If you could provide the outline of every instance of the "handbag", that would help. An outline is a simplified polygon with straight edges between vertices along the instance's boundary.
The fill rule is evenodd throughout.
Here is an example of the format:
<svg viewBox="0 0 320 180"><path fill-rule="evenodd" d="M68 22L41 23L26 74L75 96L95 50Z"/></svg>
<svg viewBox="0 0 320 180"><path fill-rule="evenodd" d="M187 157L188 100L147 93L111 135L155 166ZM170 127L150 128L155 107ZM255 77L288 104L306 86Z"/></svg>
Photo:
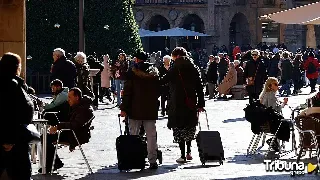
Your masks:
<svg viewBox="0 0 320 180"><path fill-rule="evenodd" d="M256 75L259 67L260 63L259 63L256 69L255 75L252 77L252 79L247 78L247 85L249 86L253 86L254 84Z"/></svg>
<svg viewBox="0 0 320 180"><path fill-rule="evenodd" d="M183 88L186 96L185 103L187 107L191 110L196 110L197 107L195 102L190 98L189 97L186 90L183 79L181 75L180 71L178 68L180 78L182 83Z"/></svg>

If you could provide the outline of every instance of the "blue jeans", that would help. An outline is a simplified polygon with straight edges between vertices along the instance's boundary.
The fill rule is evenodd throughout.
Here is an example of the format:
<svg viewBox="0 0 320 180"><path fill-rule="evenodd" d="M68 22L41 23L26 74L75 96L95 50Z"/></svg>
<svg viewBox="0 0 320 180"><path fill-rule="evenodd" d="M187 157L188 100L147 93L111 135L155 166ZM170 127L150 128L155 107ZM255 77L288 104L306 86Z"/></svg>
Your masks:
<svg viewBox="0 0 320 180"><path fill-rule="evenodd" d="M279 88L279 92L281 95L284 90L287 95L291 95L291 89L290 91L291 84L291 80L288 80L284 81L284 83L280 89Z"/></svg>
<svg viewBox="0 0 320 180"><path fill-rule="evenodd" d="M123 88L124 84L124 80L120 80L116 79L115 82L116 89L117 95L117 105L120 105L121 103L121 91Z"/></svg>

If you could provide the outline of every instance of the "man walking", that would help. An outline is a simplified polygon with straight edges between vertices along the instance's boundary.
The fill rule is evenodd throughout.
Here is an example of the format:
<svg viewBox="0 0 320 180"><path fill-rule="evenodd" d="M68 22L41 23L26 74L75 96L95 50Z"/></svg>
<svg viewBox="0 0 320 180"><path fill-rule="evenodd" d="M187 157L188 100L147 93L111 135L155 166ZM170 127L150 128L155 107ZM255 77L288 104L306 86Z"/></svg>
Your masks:
<svg viewBox="0 0 320 180"><path fill-rule="evenodd" d="M122 102L120 106L121 112L122 117L129 116L129 122L130 134L134 135L138 135L141 125L143 125L146 132L147 139L147 143L148 157L150 164L150 169L157 169L158 165L156 161L157 157L157 140L156 121L158 118L158 98L160 94L159 89L159 79L158 72L157 68L153 67L149 64L145 62L148 56L145 52L141 52L136 54L136 60L135 64L133 68L129 70L128 74L127 79L124 84L124 90Z"/></svg>
<svg viewBox="0 0 320 180"><path fill-rule="evenodd" d="M59 48L58 48L53 51L53 56L54 62L53 62L51 70L53 80L54 79L58 79L62 81L65 86L69 88L73 88L75 85L76 71L76 67L74 63L66 59L65 52L63 49Z"/></svg>

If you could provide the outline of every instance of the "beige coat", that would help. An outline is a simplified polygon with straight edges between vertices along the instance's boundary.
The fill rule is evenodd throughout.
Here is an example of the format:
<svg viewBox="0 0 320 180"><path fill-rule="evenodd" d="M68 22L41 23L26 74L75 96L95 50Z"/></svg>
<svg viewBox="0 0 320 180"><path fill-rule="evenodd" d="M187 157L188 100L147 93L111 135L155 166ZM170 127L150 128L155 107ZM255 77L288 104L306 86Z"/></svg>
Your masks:
<svg viewBox="0 0 320 180"><path fill-rule="evenodd" d="M101 73L101 87L104 88L110 88L111 86L110 80L111 74L111 70L108 60L109 62L109 58L106 56L104 56L103 59L104 59L103 63L104 67L103 71Z"/></svg>
<svg viewBox="0 0 320 180"><path fill-rule="evenodd" d="M220 85L219 85L218 89L220 95L221 94L227 95L229 92L231 88L237 84L237 72L235 68L233 63L230 63L229 68L229 70L227 74Z"/></svg>

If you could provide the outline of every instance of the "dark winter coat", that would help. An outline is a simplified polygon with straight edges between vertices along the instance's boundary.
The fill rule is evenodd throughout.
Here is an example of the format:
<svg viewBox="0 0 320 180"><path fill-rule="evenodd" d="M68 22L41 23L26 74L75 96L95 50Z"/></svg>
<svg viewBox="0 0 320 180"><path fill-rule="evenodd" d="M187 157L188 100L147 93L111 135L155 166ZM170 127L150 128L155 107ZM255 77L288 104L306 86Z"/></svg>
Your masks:
<svg viewBox="0 0 320 180"><path fill-rule="evenodd" d="M117 60L114 65L113 65L111 69L113 77L117 80L125 80L126 78L126 74L128 70L129 66L129 64L127 60Z"/></svg>
<svg viewBox="0 0 320 180"><path fill-rule="evenodd" d="M172 66L171 65L168 71L164 66L165 65L161 65L158 70L159 70L159 77L161 78L165 76L169 71ZM169 92L169 84L165 84L161 86L161 94L168 94Z"/></svg>
<svg viewBox="0 0 320 180"><path fill-rule="evenodd" d="M237 85L244 85L245 84L244 71L242 67L240 66L236 66L235 68L237 72Z"/></svg>
<svg viewBox="0 0 320 180"><path fill-rule="evenodd" d="M120 107L121 111L126 112L129 118L135 120L158 120L158 99L160 95L160 89L159 76L157 68L150 66L147 68L133 68L128 72L127 79L124 84L123 98Z"/></svg>
<svg viewBox="0 0 320 180"><path fill-rule="evenodd" d="M93 77L93 83L96 84L101 83L101 73L104 69L104 65L100 62L95 60L96 61L89 61L89 65L91 69L97 69L101 70L96 74L97 75Z"/></svg>
<svg viewBox="0 0 320 180"><path fill-rule="evenodd" d="M19 126L25 124L30 124L32 121L34 113L34 105L32 100L26 92L27 88L28 87L24 84L24 80L17 76L13 77L8 77L0 76L1 84L4 86L0 88L0 112L1 116L0 137L0 145L5 144L16 144L23 143L28 144L23 141L23 135L18 132Z"/></svg>
<svg viewBox="0 0 320 180"><path fill-rule="evenodd" d="M300 82L302 75L303 67L302 62L301 62L298 60L294 60L293 65L293 80L299 80Z"/></svg>
<svg viewBox="0 0 320 180"><path fill-rule="evenodd" d="M78 64L76 65L77 69L77 73L76 84L79 89L83 92L83 95L90 95L92 94L91 89L90 76L89 78L90 72L90 66L86 63L85 63L81 65Z"/></svg>
<svg viewBox="0 0 320 180"><path fill-rule="evenodd" d="M214 60L213 62L209 63L207 74L207 81L210 83L217 84L218 76L218 62L217 64Z"/></svg>
<svg viewBox="0 0 320 180"><path fill-rule="evenodd" d="M290 80L292 79L293 71L293 66L290 60L291 59L286 59L282 61L281 64L281 72L282 70L281 76L281 80L285 81Z"/></svg>
<svg viewBox="0 0 320 180"><path fill-rule="evenodd" d="M267 77L265 66L263 61L260 58L255 61L254 59L248 61L244 70L244 76L245 78L254 77L255 81L253 86L247 86L247 91L250 93L258 93L258 94L262 91L263 85L264 84Z"/></svg>
<svg viewBox="0 0 320 180"><path fill-rule="evenodd" d="M62 81L64 86L69 88L73 88L75 85L76 72L76 67L74 63L66 59L64 56L60 58L53 63L52 72L52 78L54 79L58 79Z"/></svg>
<svg viewBox="0 0 320 180"><path fill-rule="evenodd" d="M183 127L193 127L197 126L198 121L197 114L197 109L195 108L192 109L187 106L186 101L187 96L193 102L195 106L202 109L205 105L203 88L201 82L200 74L199 70L192 61L193 60L185 57L180 58L176 59L174 65L170 70L166 76L161 79L161 84L169 83L170 89L170 98L168 106L168 128ZM179 74L179 70L181 74L181 78Z"/></svg>
<svg viewBox="0 0 320 180"><path fill-rule="evenodd" d="M229 64L229 63L226 58L221 58L219 63L218 66L218 72L221 74L226 74L228 70Z"/></svg>
<svg viewBox="0 0 320 180"><path fill-rule="evenodd" d="M58 124L58 130L63 129L72 129L75 133L80 143L81 144L88 143L90 138L91 138L90 131L90 124L84 125L94 116L93 113L93 109L91 108L92 100L92 99L86 96L83 96L79 104L75 105L70 108L69 119L70 120L66 122L62 122ZM77 142L72 133L67 132L68 134L68 140L70 144L70 147L74 147L78 146Z"/></svg>
<svg viewBox="0 0 320 180"><path fill-rule="evenodd" d="M278 56L274 56L269 62L267 72L268 72L268 76L271 77L278 77L279 71L278 65L279 63L279 58Z"/></svg>

